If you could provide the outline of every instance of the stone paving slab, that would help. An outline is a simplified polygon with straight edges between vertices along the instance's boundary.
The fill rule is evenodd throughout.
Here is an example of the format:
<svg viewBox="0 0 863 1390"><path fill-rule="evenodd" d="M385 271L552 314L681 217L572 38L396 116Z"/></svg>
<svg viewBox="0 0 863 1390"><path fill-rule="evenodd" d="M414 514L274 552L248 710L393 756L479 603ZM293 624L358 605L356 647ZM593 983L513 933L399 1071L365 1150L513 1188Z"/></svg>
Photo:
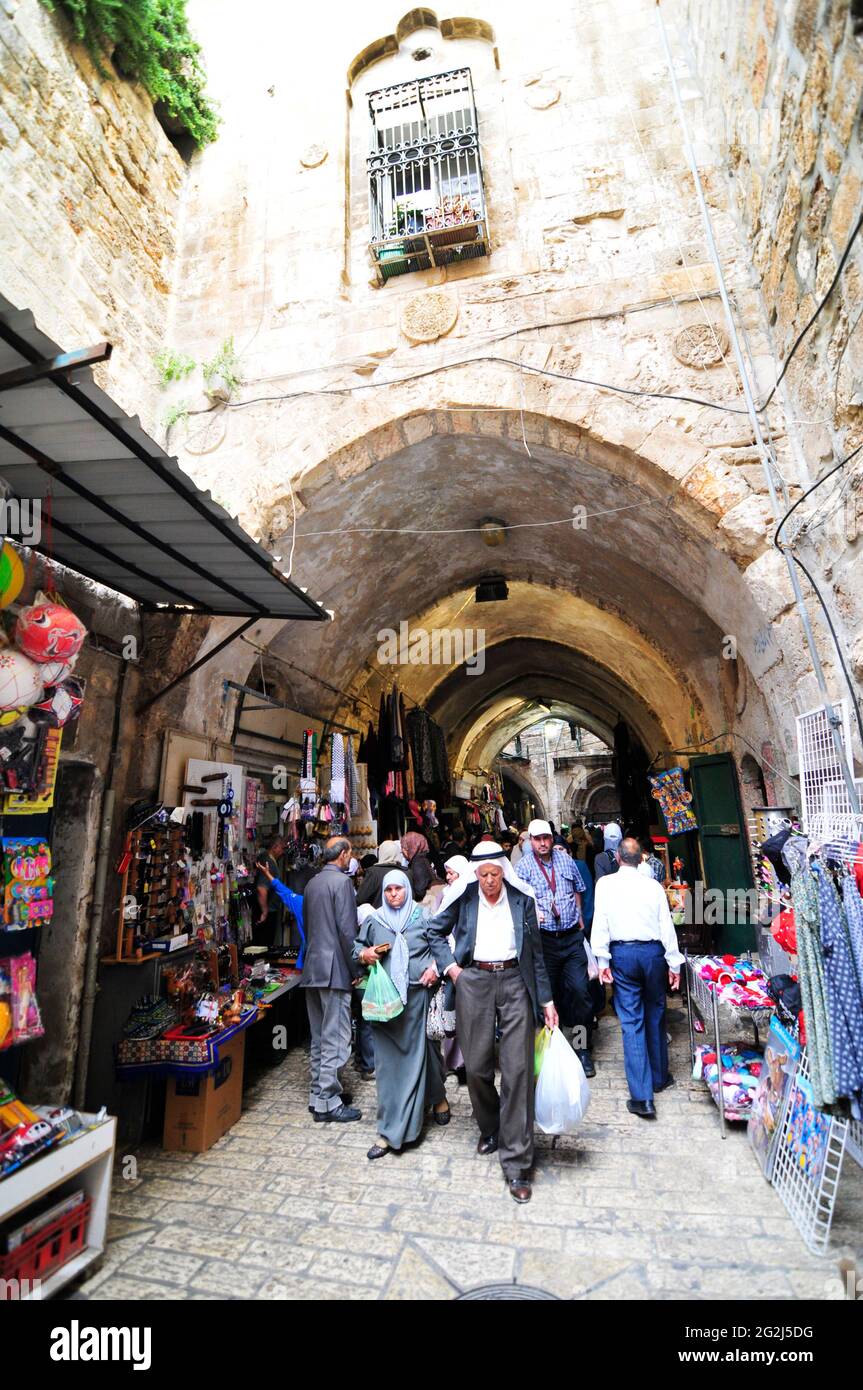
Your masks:
<svg viewBox="0 0 863 1390"><path fill-rule="evenodd" d="M509 1198L496 1158L475 1155L476 1133L466 1089L447 1079L453 1118L448 1127L431 1126L419 1147L370 1166L364 1155L374 1137L375 1087L349 1075L364 1120L345 1128L315 1125L306 1111L306 1054L296 1050L252 1084L240 1122L205 1155L171 1154L150 1143L135 1150L136 1177L123 1179L120 1156L112 1198L108 1248L102 1267L79 1286L78 1296L91 1299L447 1300L484 1283L518 1280L570 1300L833 1299L839 1290L838 1259L863 1245L863 1172L846 1162L829 1256L810 1256L775 1193L762 1179L741 1126L720 1137L718 1114L704 1086L689 1079L686 1015L676 1000L668 1021L676 1087L657 1098L658 1122L648 1124L626 1113L621 1034L613 1013L603 1017L595 1052L598 1069L589 1112L578 1134L557 1139L538 1134L533 1202L518 1208Z"/></svg>

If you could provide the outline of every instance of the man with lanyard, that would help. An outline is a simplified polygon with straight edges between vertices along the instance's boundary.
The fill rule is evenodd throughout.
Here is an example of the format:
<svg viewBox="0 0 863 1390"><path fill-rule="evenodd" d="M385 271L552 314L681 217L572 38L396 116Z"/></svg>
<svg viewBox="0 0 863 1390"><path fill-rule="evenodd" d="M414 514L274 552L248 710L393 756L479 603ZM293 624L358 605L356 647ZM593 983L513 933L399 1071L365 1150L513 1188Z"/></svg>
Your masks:
<svg viewBox="0 0 863 1390"><path fill-rule="evenodd" d="M544 958L555 1004L563 1027L574 1029L573 1043L588 1078L596 1074L590 1049L594 1007L590 991L587 957L582 926L582 894L586 887L580 872L567 851L555 845L551 827L547 821L533 820L528 827L529 844L516 869L516 875L535 890Z"/></svg>

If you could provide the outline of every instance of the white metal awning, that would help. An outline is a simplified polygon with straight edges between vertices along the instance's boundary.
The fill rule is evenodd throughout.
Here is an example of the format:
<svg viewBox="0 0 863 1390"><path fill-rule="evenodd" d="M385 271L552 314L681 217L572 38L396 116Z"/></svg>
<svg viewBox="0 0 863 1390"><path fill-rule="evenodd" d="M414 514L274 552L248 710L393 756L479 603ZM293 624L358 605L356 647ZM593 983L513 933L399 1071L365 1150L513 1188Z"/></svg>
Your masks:
<svg viewBox="0 0 863 1390"><path fill-rule="evenodd" d="M32 547L62 564L151 608L158 606L223 616L327 621L325 609L279 572L270 556L144 432L137 420L129 417L94 383L89 369L76 364L76 353L65 354L37 328L30 313L17 309L0 294L0 473L18 499L40 500L43 518L42 539ZM105 343L101 357L111 354Z"/></svg>

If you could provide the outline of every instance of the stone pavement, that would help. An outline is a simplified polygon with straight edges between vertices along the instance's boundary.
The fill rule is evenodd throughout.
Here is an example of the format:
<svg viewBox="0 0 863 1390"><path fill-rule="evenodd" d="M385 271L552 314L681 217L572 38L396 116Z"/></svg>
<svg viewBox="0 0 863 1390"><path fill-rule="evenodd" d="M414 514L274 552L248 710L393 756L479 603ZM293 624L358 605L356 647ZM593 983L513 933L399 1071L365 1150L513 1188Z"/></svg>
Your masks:
<svg viewBox="0 0 863 1390"><path fill-rule="evenodd" d="M721 1141L716 1110L703 1085L689 1081L686 1012L677 1001L669 1016L676 1087L657 1098L658 1122L646 1123L626 1113L620 1032L614 1014L606 1013L598 1034L591 1109L578 1135L557 1140L539 1135L534 1200L518 1208L505 1189L496 1157L479 1158L467 1092L448 1079L453 1118L448 1128L431 1127L419 1148L371 1165L364 1155L374 1136L374 1086L348 1075L365 1113L362 1121L342 1127L314 1125L306 1109L306 1055L298 1050L252 1085L241 1121L205 1155L164 1154L156 1145L137 1150L137 1179L116 1178L108 1254L100 1271L80 1286L79 1296L95 1299L451 1299L458 1293L487 1283L516 1280L570 1299L825 1299L841 1291L836 1264L846 1242L862 1244L863 1175L853 1162L845 1165L834 1241L826 1259L809 1255L772 1189L763 1181L740 1126Z"/></svg>

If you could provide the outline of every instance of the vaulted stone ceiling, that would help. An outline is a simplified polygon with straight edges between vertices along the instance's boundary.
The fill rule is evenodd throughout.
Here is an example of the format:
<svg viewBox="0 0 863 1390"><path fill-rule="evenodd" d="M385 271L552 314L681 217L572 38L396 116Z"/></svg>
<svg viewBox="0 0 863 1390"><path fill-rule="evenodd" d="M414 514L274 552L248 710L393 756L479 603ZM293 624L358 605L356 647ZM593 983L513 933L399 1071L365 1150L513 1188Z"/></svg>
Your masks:
<svg viewBox="0 0 863 1390"><path fill-rule="evenodd" d="M376 706L380 690L397 678L408 699L428 706L446 729L455 760L489 758L518 730L533 699L555 700L604 738L622 714L652 752L720 732L729 720L722 646L725 633L751 633L760 618L737 564L674 508L651 468L640 474L629 453L615 472L613 450L586 445L577 457L534 444L529 458L520 439L435 432L374 462L359 440L354 465L323 469L302 479L293 574L336 615L326 627L286 628L272 640L271 651L359 700L360 714ZM415 629L484 632L484 673L431 664L382 665L377 658L383 632ZM483 574L504 574L510 588L508 601L476 605L473 589ZM503 544L490 549L473 527L490 515L510 526ZM296 685L310 708L321 707L321 689ZM586 508L586 525L573 524L573 508ZM276 547L287 554L290 533Z"/></svg>

